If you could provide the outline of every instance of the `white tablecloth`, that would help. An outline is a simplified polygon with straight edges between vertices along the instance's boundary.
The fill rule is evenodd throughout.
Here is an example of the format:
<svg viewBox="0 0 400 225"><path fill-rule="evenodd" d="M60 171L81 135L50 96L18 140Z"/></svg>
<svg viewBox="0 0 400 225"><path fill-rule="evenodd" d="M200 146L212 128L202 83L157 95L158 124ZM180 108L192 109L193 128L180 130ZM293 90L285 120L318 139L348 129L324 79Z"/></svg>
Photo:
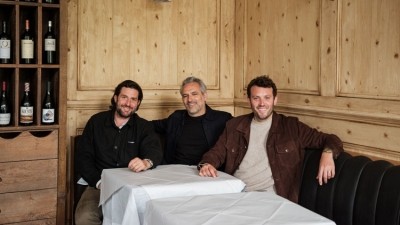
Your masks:
<svg viewBox="0 0 400 225"><path fill-rule="evenodd" d="M334 222L290 201L283 198L271 192L241 192L243 193L225 194L206 196L178 197L151 200L147 203L146 212L144 218L144 225L242 225L262 225L266 224L271 225L334 225Z"/></svg>
<svg viewBox="0 0 400 225"><path fill-rule="evenodd" d="M161 198L183 196L206 195L241 192L245 185L242 181L230 175L220 172L217 178L203 177L199 177L196 166L176 165L164 165L156 167L156 169L135 173L126 168L103 170L102 177L101 188L100 205L102 205L104 219L103 220L103 225L127 225L142 224L146 203L151 199L157 199Z"/></svg>

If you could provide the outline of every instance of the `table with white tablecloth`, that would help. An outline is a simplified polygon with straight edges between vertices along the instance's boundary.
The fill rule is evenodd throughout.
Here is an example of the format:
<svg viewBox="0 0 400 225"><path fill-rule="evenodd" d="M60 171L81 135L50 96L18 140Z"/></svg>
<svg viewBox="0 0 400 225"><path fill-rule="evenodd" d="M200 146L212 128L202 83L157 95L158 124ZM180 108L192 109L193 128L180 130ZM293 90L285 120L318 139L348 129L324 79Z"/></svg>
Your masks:
<svg viewBox="0 0 400 225"><path fill-rule="evenodd" d="M103 170L102 175L100 203L103 211L103 224L122 225L142 224L146 204L149 200L170 197L186 196L207 195L230 193L237 193L242 191L245 185L241 180L220 171L217 178L199 176L196 166L176 165L161 165L154 169L137 173L133 172L127 168L109 169Z"/></svg>
<svg viewBox="0 0 400 225"><path fill-rule="evenodd" d="M334 225L334 222L303 207L279 196L272 192L240 192L242 193L196 196L190 196L159 199L152 200L147 203L144 219L144 225L178 225L182 224L199 225L295 225Z"/></svg>

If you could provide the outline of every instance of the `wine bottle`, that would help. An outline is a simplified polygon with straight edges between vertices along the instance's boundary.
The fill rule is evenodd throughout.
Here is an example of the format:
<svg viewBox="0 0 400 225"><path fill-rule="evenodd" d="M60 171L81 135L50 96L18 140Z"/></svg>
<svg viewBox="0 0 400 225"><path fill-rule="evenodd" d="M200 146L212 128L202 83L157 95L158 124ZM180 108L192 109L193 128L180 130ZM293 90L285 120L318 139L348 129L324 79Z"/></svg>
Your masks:
<svg viewBox="0 0 400 225"><path fill-rule="evenodd" d="M6 82L4 80L2 83L2 90L0 104L0 126L6 126L10 125L11 119L10 107L9 102L7 96Z"/></svg>
<svg viewBox="0 0 400 225"><path fill-rule="evenodd" d="M49 124L54 124L55 120L55 104L53 98L53 97L51 94L51 82L49 81L47 82L46 91L45 98L44 98L42 106L42 124L51 125Z"/></svg>
<svg viewBox="0 0 400 225"><path fill-rule="evenodd" d="M3 21L2 26L2 32L0 35L0 63L5 64L10 63L11 59L11 39L9 35L7 33L7 26L6 21Z"/></svg>
<svg viewBox="0 0 400 225"><path fill-rule="evenodd" d="M52 21L48 21L48 29L44 37L44 55L43 57L44 63L49 64L54 64L56 60L56 38L52 28Z"/></svg>
<svg viewBox="0 0 400 225"><path fill-rule="evenodd" d="M25 30L22 35L21 38L21 63L30 64L30 63L34 63L34 39L33 35L30 30L29 21L30 20L26 20L25 23Z"/></svg>
<svg viewBox="0 0 400 225"><path fill-rule="evenodd" d="M26 81L24 85L25 91L20 107L20 124L23 125L32 125L33 123L34 107L32 102L30 98L30 84L27 82Z"/></svg>
<svg viewBox="0 0 400 225"><path fill-rule="evenodd" d="M54 0L46 0L43 2L48 3L52 3L50 4L55 3Z"/></svg>

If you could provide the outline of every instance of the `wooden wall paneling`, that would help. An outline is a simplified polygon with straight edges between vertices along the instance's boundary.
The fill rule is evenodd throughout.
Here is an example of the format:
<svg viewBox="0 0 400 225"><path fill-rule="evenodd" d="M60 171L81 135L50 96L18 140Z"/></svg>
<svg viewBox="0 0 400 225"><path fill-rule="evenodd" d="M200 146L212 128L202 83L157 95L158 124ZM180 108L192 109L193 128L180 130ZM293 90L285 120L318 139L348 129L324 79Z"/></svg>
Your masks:
<svg viewBox="0 0 400 225"><path fill-rule="evenodd" d="M320 113L329 112L336 115L344 120L355 121L362 121L377 124L397 125L398 127L400 124L400 105L397 101L372 99L357 98L335 97L331 97L327 96L323 97L311 95L304 95L285 93L279 93L279 87L278 89L278 105L287 107L303 109L305 108L311 111L320 111Z"/></svg>
<svg viewBox="0 0 400 225"><path fill-rule="evenodd" d="M219 83L215 76L219 71L219 44L220 10L220 1L208 0L207 4L197 1L177 1L166 3L151 1L138 0L132 3L110 2L101 7L97 2L87 1L79 1L77 10L79 20L78 33L78 78L78 90L92 90L96 91L107 90L112 90L117 83L124 79L135 79L146 89L163 89L178 88L181 80L191 74L202 77L209 87L219 88ZM141 12L132 16L131 6L140 7ZM102 26L94 25L98 20Z"/></svg>
<svg viewBox="0 0 400 225"><path fill-rule="evenodd" d="M38 132L34 131L29 131L17 132L13 133L12 137L0 137L0 162L20 161L58 158L58 130L54 130L52 131L42 131ZM31 143L28 145L25 143Z"/></svg>
<svg viewBox="0 0 400 225"><path fill-rule="evenodd" d="M216 80L213 82L218 84L215 91L218 94L214 95L211 91L208 98L218 99L222 99L230 105L228 112L233 112L233 106L235 75L234 77L235 65L235 1L229 0L221 0L220 3L220 24L218 29L219 37L219 50L218 48L219 64L216 73L212 74L212 73L209 74L210 78Z"/></svg>
<svg viewBox="0 0 400 225"><path fill-rule="evenodd" d="M55 224L56 209L57 199L57 189L44 189L42 190L22 192L14 192L10 193L0 194L0 208L2 209L0 217L0 224L18 223L24 221L30 221L23 224L41 224L32 220L43 220L40 222L46 221L50 218L50 224Z"/></svg>
<svg viewBox="0 0 400 225"><path fill-rule="evenodd" d="M142 11L138 20L134 19L136 26L133 32L133 44L134 48L132 53L134 57L131 63L134 70L131 70L132 79L138 80L145 89L149 89L157 87L159 89L166 89L176 85L177 67L177 59L178 47L177 37L180 24L178 20L179 2L175 4L166 3L162 3L155 1L144 1L137 5L135 10Z"/></svg>
<svg viewBox="0 0 400 225"><path fill-rule="evenodd" d="M359 122L355 122L315 116L315 114L292 114L288 112L285 112L286 115L292 115L298 117L301 121L310 126L327 133L333 133L340 137L344 142L346 151L367 155L378 156L400 165L400 156L398 146L400 146L400 141L398 138L400 135L400 131L399 127L382 126L378 125ZM376 151L371 151L372 148Z"/></svg>
<svg viewBox="0 0 400 225"><path fill-rule="evenodd" d="M67 39L66 37L67 45L68 50L66 55L67 77L67 103L69 109L69 101L72 100L77 99L78 81L78 47L77 43L78 39L77 37L78 33L78 20L79 22L78 13L78 0L70 0L66 6L67 11L66 15L67 19L65 24L67 32L66 31ZM70 124L67 122L67 126Z"/></svg>
<svg viewBox="0 0 400 225"><path fill-rule="evenodd" d="M50 159L46 160L24 161L16 162L0 163L1 184L0 189L0 193L13 192L19 192L23 191L32 190L52 188L57 188L57 159Z"/></svg>
<svg viewBox="0 0 400 225"><path fill-rule="evenodd" d="M78 64L79 68L78 79L78 87L84 90L103 90L108 88L115 83L123 79L120 74L113 74L113 34L114 26L113 9L114 1L100 0L95 1L78 1L78 18L79 23L78 28ZM129 9L129 3L127 7Z"/></svg>
<svg viewBox="0 0 400 225"><path fill-rule="evenodd" d="M367 1L359 0L348 2L340 1L341 19L339 24L339 28L341 33L340 42L340 58L339 73L340 83L339 94L342 96L366 98L387 99L400 100L400 28L399 24L400 18L400 2L396 0L381 1L377 0L371 0Z"/></svg>
<svg viewBox="0 0 400 225"><path fill-rule="evenodd" d="M338 42L337 33L338 7L338 1L321 1L321 13L320 20L317 20L316 23L320 30L320 66L319 64L320 72L320 92L321 96L336 96L338 87L337 74L337 40Z"/></svg>
<svg viewBox="0 0 400 225"><path fill-rule="evenodd" d="M142 13L136 9L141 6L141 3L125 0L116 2L111 0L112 6L110 14L112 22L110 28L112 32L110 43L110 56L108 59L111 63L108 71L107 71L110 83L107 85L101 84L105 86L105 89L109 89L111 90L115 87L111 86L121 81L127 79L131 79L132 70L133 70L132 64L134 64L134 56L137 54L134 50L135 45L133 45L136 38L133 36L139 34L138 30L144 29L136 24L136 20L129 18L133 15L137 18L141 18ZM85 51L87 50L79 48L80 51ZM95 86L95 90L99 90L97 86ZM141 19L136 19L139 21L144 21ZM138 6L134 5L138 4Z"/></svg>
<svg viewBox="0 0 400 225"><path fill-rule="evenodd" d="M296 1L292 0L278 1L246 1L247 13L245 23L246 29L245 36L247 34L245 46L247 54L245 56L245 85L257 75L268 74L272 77L280 88L287 91L314 94L319 94L320 37L320 29L317 22L320 21L320 9L321 5L320 1Z"/></svg>
<svg viewBox="0 0 400 225"><path fill-rule="evenodd" d="M235 61L234 70L234 99L246 98L246 92L244 86L245 86L244 82L246 65L246 53L247 48L245 48L246 38L247 36L245 35L247 27L245 24L245 18L247 18L247 12L246 8L247 8L246 0L236 0L235 9L235 49L234 54L235 58L234 63Z"/></svg>

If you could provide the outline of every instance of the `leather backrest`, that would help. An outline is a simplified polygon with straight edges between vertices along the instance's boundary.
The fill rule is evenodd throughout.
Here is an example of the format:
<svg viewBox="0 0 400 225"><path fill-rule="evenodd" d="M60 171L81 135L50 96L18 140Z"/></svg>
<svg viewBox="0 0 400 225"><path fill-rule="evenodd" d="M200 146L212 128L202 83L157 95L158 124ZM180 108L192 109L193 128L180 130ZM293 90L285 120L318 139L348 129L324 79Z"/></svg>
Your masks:
<svg viewBox="0 0 400 225"><path fill-rule="evenodd" d="M79 144L82 137L82 135L78 135L71 137L70 144L71 142L71 150L70 157L71 155L70 172L70 179L69 177L70 183L70 204L72 215L72 223L75 224L74 221L74 215L77 204L79 202L80 198L86 187L86 186L78 184L77 185L77 181L81 178L79 171L79 168L77 162L77 156L79 153Z"/></svg>
<svg viewBox="0 0 400 225"><path fill-rule="evenodd" d="M352 156L345 152L340 155L335 161L336 173L335 178L331 179L327 184L320 186L315 178L318 172L321 150L311 150L306 150L303 168L303 174L299 198L299 204L309 209L334 221L338 225L400 225L400 166L394 166L389 162L381 160L374 161L364 156Z"/></svg>

